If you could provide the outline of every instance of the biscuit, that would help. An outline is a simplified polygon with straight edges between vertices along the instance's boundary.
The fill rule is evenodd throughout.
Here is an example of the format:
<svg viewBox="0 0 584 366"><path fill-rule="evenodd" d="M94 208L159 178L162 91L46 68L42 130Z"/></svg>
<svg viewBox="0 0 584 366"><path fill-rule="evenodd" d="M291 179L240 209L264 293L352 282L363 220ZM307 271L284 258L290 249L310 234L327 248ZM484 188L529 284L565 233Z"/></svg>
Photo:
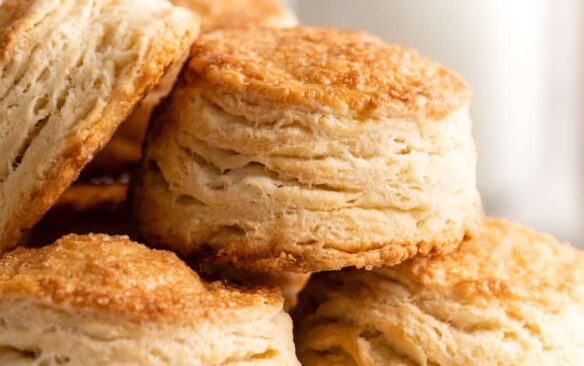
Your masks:
<svg viewBox="0 0 584 366"><path fill-rule="evenodd" d="M163 0L123 0L119 1L59 0L7 0L0 3L0 155L0 252L15 246L23 230L31 227L51 206L76 177L82 168L109 139L118 125L125 120L142 97L160 80L166 68L185 52L198 32L198 19L187 10L174 6Z"/></svg>
<svg viewBox="0 0 584 366"><path fill-rule="evenodd" d="M50 246L37 249L19 248L0 259L0 365L174 365L299 365L294 352L291 318L283 311L283 298L277 290L266 288L236 288L219 282L209 283L200 280L197 274L170 252L152 250L121 236L93 235L84 236L68 235Z"/></svg>
<svg viewBox="0 0 584 366"><path fill-rule="evenodd" d="M88 172L95 175L104 174L119 174L133 169L138 164L141 157L141 148L146 130L153 110L163 98L169 94L174 84L186 57L170 70L159 86L143 100L139 107L118 130L112 139L96 157L88 167ZM190 9L201 16L202 31L210 31L222 28L237 27L261 26L270 27L291 27L297 25L297 20L291 11L274 0L173 0L175 4Z"/></svg>
<svg viewBox="0 0 584 366"><path fill-rule="evenodd" d="M94 158L84 171L84 175L88 177L93 178L105 175L114 176L118 176L129 173L135 169L141 158L141 152L142 146L151 115L154 109L160 102L164 98L169 94L173 86L188 55L188 50L182 57L171 66L161 80L147 96L143 98L139 105L129 117L120 126L115 133L112 138L98 154Z"/></svg>
<svg viewBox="0 0 584 366"><path fill-rule="evenodd" d="M153 119L145 147L145 157L134 187L134 206L142 235L148 241L203 260L222 258L248 270L308 272L337 269L348 266L367 267L397 264L415 255L451 252L480 220L482 215L475 174L476 157L468 109L470 93L466 83L456 74L404 47L387 44L367 33L306 27L289 29L257 29L220 31L203 35L193 47L190 60L174 90Z"/></svg>
<svg viewBox="0 0 584 366"><path fill-rule="evenodd" d="M451 255L438 258L417 258L397 266L370 271L351 270L315 275L300 298L299 310L296 316L298 354L303 366L327 365L433 365L437 366L546 365L582 366L584 355L584 253L567 245L559 243L553 238L509 222L489 218L471 241L467 240Z"/></svg>
<svg viewBox="0 0 584 366"><path fill-rule="evenodd" d="M131 216L126 198L127 184L117 183L103 184L75 183L67 189L57 202L25 236L24 245L42 246L50 244L62 236L71 233L78 234L101 233L112 235L126 235L135 240L139 237L132 223Z"/></svg>
<svg viewBox="0 0 584 366"><path fill-rule="evenodd" d="M285 300L284 305L285 311L289 311L297 305L299 293L303 290L310 277L310 274L302 274L286 272L258 273L236 268L226 263L198 263L199 273L205 278L220 278L238 284L251 284L259 286L266 286L277 287L282 291Z"/></svg>

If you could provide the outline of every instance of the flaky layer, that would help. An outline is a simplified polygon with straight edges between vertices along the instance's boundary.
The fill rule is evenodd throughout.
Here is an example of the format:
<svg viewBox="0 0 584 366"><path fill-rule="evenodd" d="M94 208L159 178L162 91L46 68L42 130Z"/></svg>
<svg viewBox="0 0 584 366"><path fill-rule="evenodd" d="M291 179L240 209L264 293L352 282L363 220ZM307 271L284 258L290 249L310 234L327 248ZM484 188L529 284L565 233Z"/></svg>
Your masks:
<svg viewBox="0 0 584 366"><path fill-rule="evenodd" d="M136 186L134 203L143 235L149 242L170 247L184 254L202 257L225 257L237 265L256 270L318 271L354 265L359 267L396 264L416 254L448 252L458 244L481 215L479 198L475 186L475 156L467 108L462 108L442 120L429 124L424 121L394 119L358 121L329 115L305 113L294 109L274 111L273 116L243 107L236 109L206 95L207 90L183 82L175 91L156 119L150 135L140 181Z"/></svg>
<svg viewBox="0 0 584 366"><path fill-rule="evenodd" d="M185 60L182 60L174 65L154 91L145 98L140 105L120 127L112 139L95 158L86 170L90 174L117 174L133 170L140 160L142 143L153 110L159 103L161 99L167 96L173 86ZM291 11L274 0L173 0L173 3L196 12L201 17L202 30L206 32L223 28L242 27L291 27L297 25L297 20Z"/></svg>
<svg viewBox="0 0 584 366"><path fill-rule="evenodd" d="M38 249L18 249L0 258L0 364L19 365L182 365L298 365L294 352L291 320L283 310L283 299L277 289L265 288L236 287L220 282L205 282L173 253L153 250L122 237L93 234L84 236L68 235L51 245Z"/></svg>
<svg viewBox="0 0 584 366"><path fill-rule="evenodd" d="M166 70L189 46L198 31L198 22L195 16L162 0L91 1L87 0L39 0L19 1L9 0L0 4L0 158L0 252L15 245L23 229L31 227L52 205L99 148L107 142L116 128L128 115L143 95L157 83Z"/></svg>
<svg viewBox="0 0 584 366"><path fill-rule="evenodd" d="M453 254L439 258L417 258L397 266L368 272L352 270L318 275L310 282L301 299L297 316L297 343L299 356L304 365L424 365L448 366L479 365L556 365L577 366L584 358L584 337L580 330L584 322L584 254L549 237L511 223L489 219L472 240L467 240Z"/></svg>
<svg viewBox="0 0 584 366"><path fill-rule="evenodd" d="M187 51L170 67L164 76L151 92L144 98L132 113L120 126L116 131L112 138L96 156L85 170L85 174L89 176L114 175L115 176L132 172L140 162L142 145L145 138L146 131L153 111L160 101L170 93L188 56L189 52Z"/></svg>
<svg viewBox="0 0 584 366"><path fill-rule="evenodd" d="M58 310L44 304L26 300L0 301L0 357L0 364L15 366L45 366L68 365L74 366L99 365L187 366L260 365L286 366L299 365L295 355L292 333L292 323L288 315L281 311L268 313L261 317L244 319L230 318L220 323L204 321L191 325L148 324L138 325L74 311L70 309Z"/></svg>

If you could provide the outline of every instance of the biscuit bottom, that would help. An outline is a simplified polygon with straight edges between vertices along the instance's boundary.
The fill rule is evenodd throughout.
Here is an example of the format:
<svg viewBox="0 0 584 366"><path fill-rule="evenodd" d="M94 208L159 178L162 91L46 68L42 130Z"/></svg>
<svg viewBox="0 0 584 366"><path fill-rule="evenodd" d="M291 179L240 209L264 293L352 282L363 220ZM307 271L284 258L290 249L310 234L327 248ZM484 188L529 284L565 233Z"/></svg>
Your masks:
<svg viewBox="0 0 584 366"><path fill-rule="evenodd" d="M361 267L397 264L417 254L441 254L453 250L481 217L480 201L475 186L475 153L470 131L470 121L466 107L432 123L400 120L353 120L313 114L281 114L273 120L269 113L259 116L243 109L237 100L214 99L198 91L178 88L161 112L149 142L140 180L136 186L134 204L142 233L149 243L160 244L201 260L223 258L237 266L257 271L286 271L307 272L341 268L347 266Z"/></svg>

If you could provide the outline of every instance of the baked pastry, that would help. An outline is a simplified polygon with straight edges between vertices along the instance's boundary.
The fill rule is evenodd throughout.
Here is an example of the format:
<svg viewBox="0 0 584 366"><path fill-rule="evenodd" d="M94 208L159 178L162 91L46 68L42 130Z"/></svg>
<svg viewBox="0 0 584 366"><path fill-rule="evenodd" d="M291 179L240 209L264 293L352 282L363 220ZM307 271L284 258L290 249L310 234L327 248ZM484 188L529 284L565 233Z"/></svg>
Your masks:
<svg viewBox="0 0 584 366"><path fill-rule="evenodd" d="M162 98L166 97L171 90L186 57L171 68L160 85L142 101L139 107L118 130L112 139L95 158L88 168L88 173L93 175L108 174L117 175L133 169L138 164L141 157L141 148L146 130L153 110L159 103ZM292 11L274 0L172 0L175 4L190 9L201 16L202 31L210 31L222 28L255 26L278 27L291 27L297 24L296 18Z"/></svg>
<svg viewBox="0 0 584 366"><path fill-rule="evenodd" d="M120 236L92 235L86 236L68 235L50 246L38 249L20 248L0 258L0 364L5 365L206 365L298 365L294 350L291 318L282 310L283 300L278 290L266 288L247 289L231 287L219 282L205 283L172 253L152 250Z"/></svg>
<svg viewBox="0 0 584 366"><path fill-rule="evenodd" d="M293 12L288 8L284 6L277 0L171 0L175 5L182 6L191 10L198 14L201 18L201 23L203 31L211 31L219 29L237 27L267 27L284 28L296 26L298 22Z"/></svg>
<svg viewBox="0 0 584 366"><path fill-rule="evenodd" d="M206 279L222 279L236 284L277 287L282 291L285 300L284 305L285 311L289 311L297 305L299 293L303 290L310 277L310 274L301 274L289 272L281 272L261 273L253 272L243 269L236 268L226 263L198 263L199 273Z"/></svg>
<svg viewBox="0 0 584 366"><path fill-rule="evenodd" d="M89 178L93 178L100 177L104 175L112 176L117 178L133 171L140 161L142 145L151 115L154 109L160 102L164 98L169 94L188 56L188 49L168 70L158 84L154 88L140 103L130 116L120 126L116 131L112 138L98 154L94 158L84 171L84 175Z"/></svg>
<svg viewBox="0 0 584 366"><path fill-rule="evenodd" d="M193 46L191 58L176 88L153 118L141 171L135 185L134 206L144 239L202 260L224 258L237 266L256 271L314 272L351 266L366 267L393 265L419 254L450 253L481 219L481 208L475 180L475 152L468 109L470 91L458 75L408 49L387 44L367 33L305 27L289 29L226 30L203 35Z"/></svg>
<svg viewBox="0 0 584 366"><path fill-rule="evenodd" d="M42 246L50 244L62 236L71 233L78 234L101 233L112 235L127 235L136 240L138 235L132 223L131 216L126 198L127 184L120 183L104 184L76 183L67 189L57 202L25 236L24 245Z"/></svg>
<svg viewBox="0 0 584 366"><path fill-rule="evenodd" d="M108 141L116 128L130 113L139 101L161 78L166 68L184 53L198 32L198 20L193 14L164 0L141 1L137 0L106 1L74 0L51 1L47 0L7 0L0 3L0 155L3 159L0 168L0 253L16 244L23 229L30 228L56 201L98 149Z"/></svg>
<svg viewBox="0 0 584 366"><path fill-rule="evenodd" d="M559 243L553 238L509 222L489 218L474 239L465 241L455 253L441 258L417 258L397 266L370 271L351 270L314 276L301 296L297 318L297 347L300 360L305 366L330 365L408 365L464 366L519 365L556 365L573 366L582 365L584 358L584 265L584 253L569 246Z"/></svg>

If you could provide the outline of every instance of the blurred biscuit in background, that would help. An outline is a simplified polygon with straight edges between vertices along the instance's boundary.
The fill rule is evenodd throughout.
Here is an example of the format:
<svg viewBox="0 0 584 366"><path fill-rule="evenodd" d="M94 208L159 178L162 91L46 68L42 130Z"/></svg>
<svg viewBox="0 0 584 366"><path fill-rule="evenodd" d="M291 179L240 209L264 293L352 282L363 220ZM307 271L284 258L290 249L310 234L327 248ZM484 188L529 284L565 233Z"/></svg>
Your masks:
<svg viewBox="0 0 584 366"><path fill-rule="evenodd" d="M296 17L292 11L277 0L171 0L176 5L182 6L191 10L198 14L201 18L202 30L206 32L219 29L238 27L268 27L283 28L292 27L298 24Z"/></svg>

